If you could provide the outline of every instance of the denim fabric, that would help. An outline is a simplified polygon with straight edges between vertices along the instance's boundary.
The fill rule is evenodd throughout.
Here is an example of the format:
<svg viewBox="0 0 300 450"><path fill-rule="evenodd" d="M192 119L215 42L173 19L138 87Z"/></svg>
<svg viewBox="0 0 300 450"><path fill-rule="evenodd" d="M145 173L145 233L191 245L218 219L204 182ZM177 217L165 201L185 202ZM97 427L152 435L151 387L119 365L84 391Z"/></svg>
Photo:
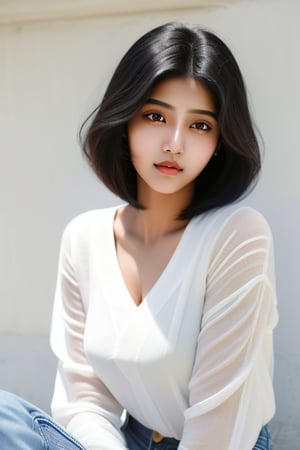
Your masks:
<svg viewBox="0 0 300 450"><path fill-rule="evenodd" d="M17 396L13 394L0 390L0 439L1 449L12 450L86 450L82 445L71 436L49 416L39 409ZM152 439L152 431L142 425L131 416L127 416L125 423L122 428L126 439L129 450L177 450L179 440L168 438L164 438L160 443L155 443ZM263 427L253 450L272 450L270 440L270 434L267 426Z"/></svg>
<svg viewBox="0 0 300 450"><path fill-rule="evenodd" d="M164 438L160 443L155 443L152 439L152 430L147 428L142 425L131 416L127 416L126 420L122 428L127 443L127 447L131 450L176 450L178 447L179 441L175 439L169 438Z"/></svg>
<svg viewBox="0 0 300 450"><path fill-rule="evenodd" d="M179 441L175 439L169 438L164 438L160 443L155 443L152 439L152 431L140 424L140 423L130 416L128 416L122 428L124 434L126 439L128 448L131 450L176 450L178 447ZM253 450L272 450L270 439L270 435L268 427L264 426L261 431L257 441Z"/></svg>
<svg viewBox="0 0 300 450"><path fill-rule="evenodd" d="M264 426L262 429L258 439L253 449L254 450L272 450L270 435L270 434L268 426Z"/></svg>
<svg viewBox="0 0 300 450"><path fill-rule="evenodd" d="M0 437L1 449L10 450L86 450L81 444L73 438L61 427L56 423L45 413L24 400L10 393L4 391L0 391Z"/></svg>

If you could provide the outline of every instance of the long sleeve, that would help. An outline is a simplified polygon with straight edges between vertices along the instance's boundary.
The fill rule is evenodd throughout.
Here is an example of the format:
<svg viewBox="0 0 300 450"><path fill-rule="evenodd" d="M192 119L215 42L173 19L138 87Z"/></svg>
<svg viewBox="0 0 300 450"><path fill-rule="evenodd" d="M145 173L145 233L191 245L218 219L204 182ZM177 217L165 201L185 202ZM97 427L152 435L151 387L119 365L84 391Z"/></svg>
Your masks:
<svg viewBox="0 0 300 450"><path fill-rule="evenodd" d="M78 236L74 236L72 222L65 230L62 241L59 262L58 275L51 330L51 346L59 361L53 399L51 407L53 417L60 423L89 450L97 450L126 449L125 441L120 430L120 417L122 409L109 390L95 374L85 354L84 339L86 314L78 281L80 275L76 276L76 261L88 260L88 256L78 248Z"/></svg>
<svg viewBox="0 0 300 450"><path fill-rule="evenodd" d="M277 320L273 265L272 238L268 225L259 213L249 208L241 210L230 218L216 239L207 277L205 301L193 372L189 385L189 407L185 411L185 421L184 430L179 449L184 450L252 450L261 428L274 412L274 405L270 400L272 395L272 332Z"/></svg>

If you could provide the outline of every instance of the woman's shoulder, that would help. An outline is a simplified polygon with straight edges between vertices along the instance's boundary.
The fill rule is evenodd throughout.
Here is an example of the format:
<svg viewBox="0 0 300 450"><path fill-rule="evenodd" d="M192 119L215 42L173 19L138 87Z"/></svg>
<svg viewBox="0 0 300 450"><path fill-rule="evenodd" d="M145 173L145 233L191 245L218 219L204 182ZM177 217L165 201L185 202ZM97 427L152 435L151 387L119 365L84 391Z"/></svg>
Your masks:
<svg viewBox="0 0 300 450"><path fill-rule="evenodd" d="M112 221L118 207L119 206L112 206L112 207L90 210L82 213L76 216L69 221L65 227L63 233L62 237L62 241L67 241L78 242L85 241L95 234L97 231L97 235L101 235L106 229L111 230Z"/></svg>
<svg viewBox="0 0 300 450"><path fill-rule="evenodd" d="M204 218L199 217L199 222L204 219L206 226L213 230L216 237L221 235L223 239L234 234L238 240L242 241L248 239L265 236L267 239L272 238L271 228L263 213L252 207L242 204L234 204L212 210L204 214Z"/></svg>
<svg viewBox="0 0 300 450"><path fill-rule="evenodd" d="M254 208L241 204L236 204L217 209L209 213L207 219L207 226L210 231L209 236L209 244L208 242L210 259L210 271L214 268L221 266L225 267L230 264L230 261L235 260L237 271L239 265L251 260L251 265L254 261L265 261L266 258L273 257L273 239L271 230L267 220L261 212Z"/></svg>

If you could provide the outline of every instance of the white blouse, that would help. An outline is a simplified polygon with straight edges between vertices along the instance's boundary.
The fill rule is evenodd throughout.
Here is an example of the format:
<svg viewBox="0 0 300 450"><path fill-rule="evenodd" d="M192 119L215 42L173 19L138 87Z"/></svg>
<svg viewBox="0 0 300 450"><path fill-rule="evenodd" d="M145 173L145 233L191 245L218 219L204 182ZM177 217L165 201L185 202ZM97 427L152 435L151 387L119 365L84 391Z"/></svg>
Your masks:
<svg viewBox="0 0 300 450"><path fill-rule="evenodd" d="M51 333L51 346L59 361L52 407L53 417L60 423L89 450L119 450L127 448L120 426L120 415L124 408L141 423L165 436L173 437L180 440L179 450L252 450L262 427L272 418L275 409L272 383L273 359L272 333L277 321L277 314L273 262L272 239L269 227L262 215L252 208L237 206L228 206L196 216L188 224L175 251L165 269L141 304L137 307L127 289L119 267L114 241L113 222L117 207L87 212L74 219L66 228L62 241Z"/></svg>

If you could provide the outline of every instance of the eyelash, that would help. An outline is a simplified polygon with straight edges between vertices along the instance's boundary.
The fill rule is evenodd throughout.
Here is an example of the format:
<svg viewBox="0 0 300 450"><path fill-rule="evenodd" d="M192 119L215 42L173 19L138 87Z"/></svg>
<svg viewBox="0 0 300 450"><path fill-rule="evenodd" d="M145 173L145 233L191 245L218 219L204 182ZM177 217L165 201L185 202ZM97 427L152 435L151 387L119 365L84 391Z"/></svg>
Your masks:
<svg viewBox="0 0 300 450"><path fill-rule="evenodd" d="M159 122L163 123L166 122L164 116L161 114L157 112L151 112L149 113L145 113L144 116L146 118L153 122ZM209 132L212 128L209 124L203 121L199 121L194 123L189 127L197 130L202 131Z"/></svg>
<svg viewBox="0 0 300 450"><path fill-rule="evenodd" d="M205 122L201 121L200 121L198 122L197 122L193 124L191 128L194 128L201 131L209 131L213 128L210 125ZM201 127L197 127L197 125L201 125ZM193 125L196 125L195 128Z"/></svg>
<svg viewBox="0 0 300 450"><path fill-rule="evenodd" d="M162 114L161 114L157 112L152 112L150 113L145 113L144 116L145 117L151 121L156 122L165 122L165 120ZM156 116L164 120L160 120L154 119L154 117L153 116ZM152 116L152 119L151 117Z"/></svg>

